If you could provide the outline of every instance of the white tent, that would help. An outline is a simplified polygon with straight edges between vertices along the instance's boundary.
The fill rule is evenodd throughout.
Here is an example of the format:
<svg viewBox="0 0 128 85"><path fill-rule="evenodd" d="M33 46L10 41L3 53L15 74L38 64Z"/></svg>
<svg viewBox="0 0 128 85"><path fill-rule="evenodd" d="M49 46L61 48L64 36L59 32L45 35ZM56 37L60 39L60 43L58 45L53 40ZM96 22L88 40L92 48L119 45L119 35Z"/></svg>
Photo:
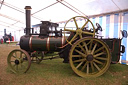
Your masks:
<svg viewBox="0 0 128 85"><path fill-rule="evenodd" d="M67 20L71 18L71 17L78 16L89 16L101 14L110 12L121 11L128 10L128 0L0 0L0 28L1 28L0 30L4 28L8 28L12 30L12 29L17 30L21 30L25 28L25 12L24 7L27 6L31 6L32 8L32 21L31 19L32 25L40 23L41 20L46 20L54 22L58 22Z"/></svg>

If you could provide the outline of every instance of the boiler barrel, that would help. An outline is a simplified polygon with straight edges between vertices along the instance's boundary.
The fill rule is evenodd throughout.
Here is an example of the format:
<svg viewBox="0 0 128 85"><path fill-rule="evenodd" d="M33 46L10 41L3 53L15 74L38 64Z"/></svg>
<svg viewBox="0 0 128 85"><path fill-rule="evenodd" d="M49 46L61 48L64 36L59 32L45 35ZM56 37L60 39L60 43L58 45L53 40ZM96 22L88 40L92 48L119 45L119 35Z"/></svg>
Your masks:
<svg viewBox="0 0 128 85"><path fill-rule="evenodd" d="M36 36L22 36L20 40L20 48L23 49L27 51L59 51L58 47L62 47L64 43L65 42L63 37L49 37L45 38Z"/></svg>

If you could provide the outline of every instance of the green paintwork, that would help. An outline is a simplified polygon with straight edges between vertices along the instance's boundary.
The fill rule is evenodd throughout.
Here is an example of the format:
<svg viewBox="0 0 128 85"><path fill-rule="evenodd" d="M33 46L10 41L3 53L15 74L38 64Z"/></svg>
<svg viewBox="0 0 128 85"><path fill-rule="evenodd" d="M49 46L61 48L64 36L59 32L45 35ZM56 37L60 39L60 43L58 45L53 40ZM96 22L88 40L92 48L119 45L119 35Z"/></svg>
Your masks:
<svg viewBox="0 0 128 85"><path fill-rule="evenodd" d="M33 36L32 39L32 49L31 47L32 50L41 51L47 51L47 38L42 38L42 39L38 37Z"/></svg>
<svg viewBox="0 0 128 85"><path fill-rule="evenodd" d="M109 47L109 48L111 52L112 59L111 60L112 63L117 63L119 61L120 57L120 49L121 43L121 39L117 39L115 38L113 39L102 39Z"/></svg>
<svg viewBox="0 0 128 85"><path fill-rule="evenodd" d="M51 51L55 51L59 49L56 48L61 47L62 47L62 37L50 37L49 42L49 48L50 46L49 50Z"/></svg>
<svg viewBox="0 0 128 85"><path fill-rule="evenodd" d="M48 43L48 38L42 38L33 36L32 39L32 50L41 51L57 51L58 49L58 47L62 47L62 37L49 37L49 46ZM48 45L49 48L47 48Z"/></svg>

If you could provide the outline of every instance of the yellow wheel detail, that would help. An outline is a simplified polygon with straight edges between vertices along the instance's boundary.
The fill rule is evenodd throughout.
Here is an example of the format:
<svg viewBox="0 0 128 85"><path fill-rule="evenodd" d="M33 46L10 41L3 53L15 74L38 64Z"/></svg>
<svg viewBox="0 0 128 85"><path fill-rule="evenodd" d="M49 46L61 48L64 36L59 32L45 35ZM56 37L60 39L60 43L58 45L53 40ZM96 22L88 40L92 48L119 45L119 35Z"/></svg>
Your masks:
<svg viewBox="0 0 128 85"><path fill-rule="evenodd" d="M69 55L69 59L70 65L74 72L78 75L82 77L88 78L89 77L97 77L101 75L106 72L110 65L111 59L111 57L109 49L107 45L102 41L98 39L94 38L83 38L74 43L70 51Z"/></svg>
<svg viewBox="0 0 128 85"><path fill-rule="evenodd" d="M10 66L11 71L13 71L15 73L26 73L30 67L31 63L31 59L28 53L24 50L18 49L16 49L14 50L9 53L7 60L9 68Z"/></svg>
<svg viewBox="0 0 128 85"><path fill-rule="evenodd" d="M95 35L95 28L92 22L86 17L81 16L77 16L75 17L74 17L68 20L65 25L64 28L64 36L67 42L71 45L72 45L72 43L75 39L79 37L80 39L86 36L90 36L94 37ZM77 22L78 19L80 19L84 21L84 23L81 23L83 24ZM86 27L89 27L86 25L90 24L92 26L92 30ZM69 36L68 39L66 35L68 35L66 33L70 33L70 35L67 36ZM72 32L74 34L71 34Z"/></svg>

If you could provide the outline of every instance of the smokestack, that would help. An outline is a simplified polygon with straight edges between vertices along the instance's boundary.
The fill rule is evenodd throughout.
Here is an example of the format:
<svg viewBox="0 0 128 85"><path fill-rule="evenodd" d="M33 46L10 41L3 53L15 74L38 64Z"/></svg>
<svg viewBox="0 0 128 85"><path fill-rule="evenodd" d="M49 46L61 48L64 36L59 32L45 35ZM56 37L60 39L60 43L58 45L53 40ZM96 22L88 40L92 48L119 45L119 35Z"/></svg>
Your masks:
<svg viewBox="0 0 128 85"><path fill-rule="evenodd" d="M30 34L31 24L31 6L27 6L25 7L26 13L26 35L29 35Z"/></svg>
<svg viewBox="0 0 128 85"><path fill-rule="evenodd" d="M4 36L6 36L6 29L4 29Z"/></svg>

